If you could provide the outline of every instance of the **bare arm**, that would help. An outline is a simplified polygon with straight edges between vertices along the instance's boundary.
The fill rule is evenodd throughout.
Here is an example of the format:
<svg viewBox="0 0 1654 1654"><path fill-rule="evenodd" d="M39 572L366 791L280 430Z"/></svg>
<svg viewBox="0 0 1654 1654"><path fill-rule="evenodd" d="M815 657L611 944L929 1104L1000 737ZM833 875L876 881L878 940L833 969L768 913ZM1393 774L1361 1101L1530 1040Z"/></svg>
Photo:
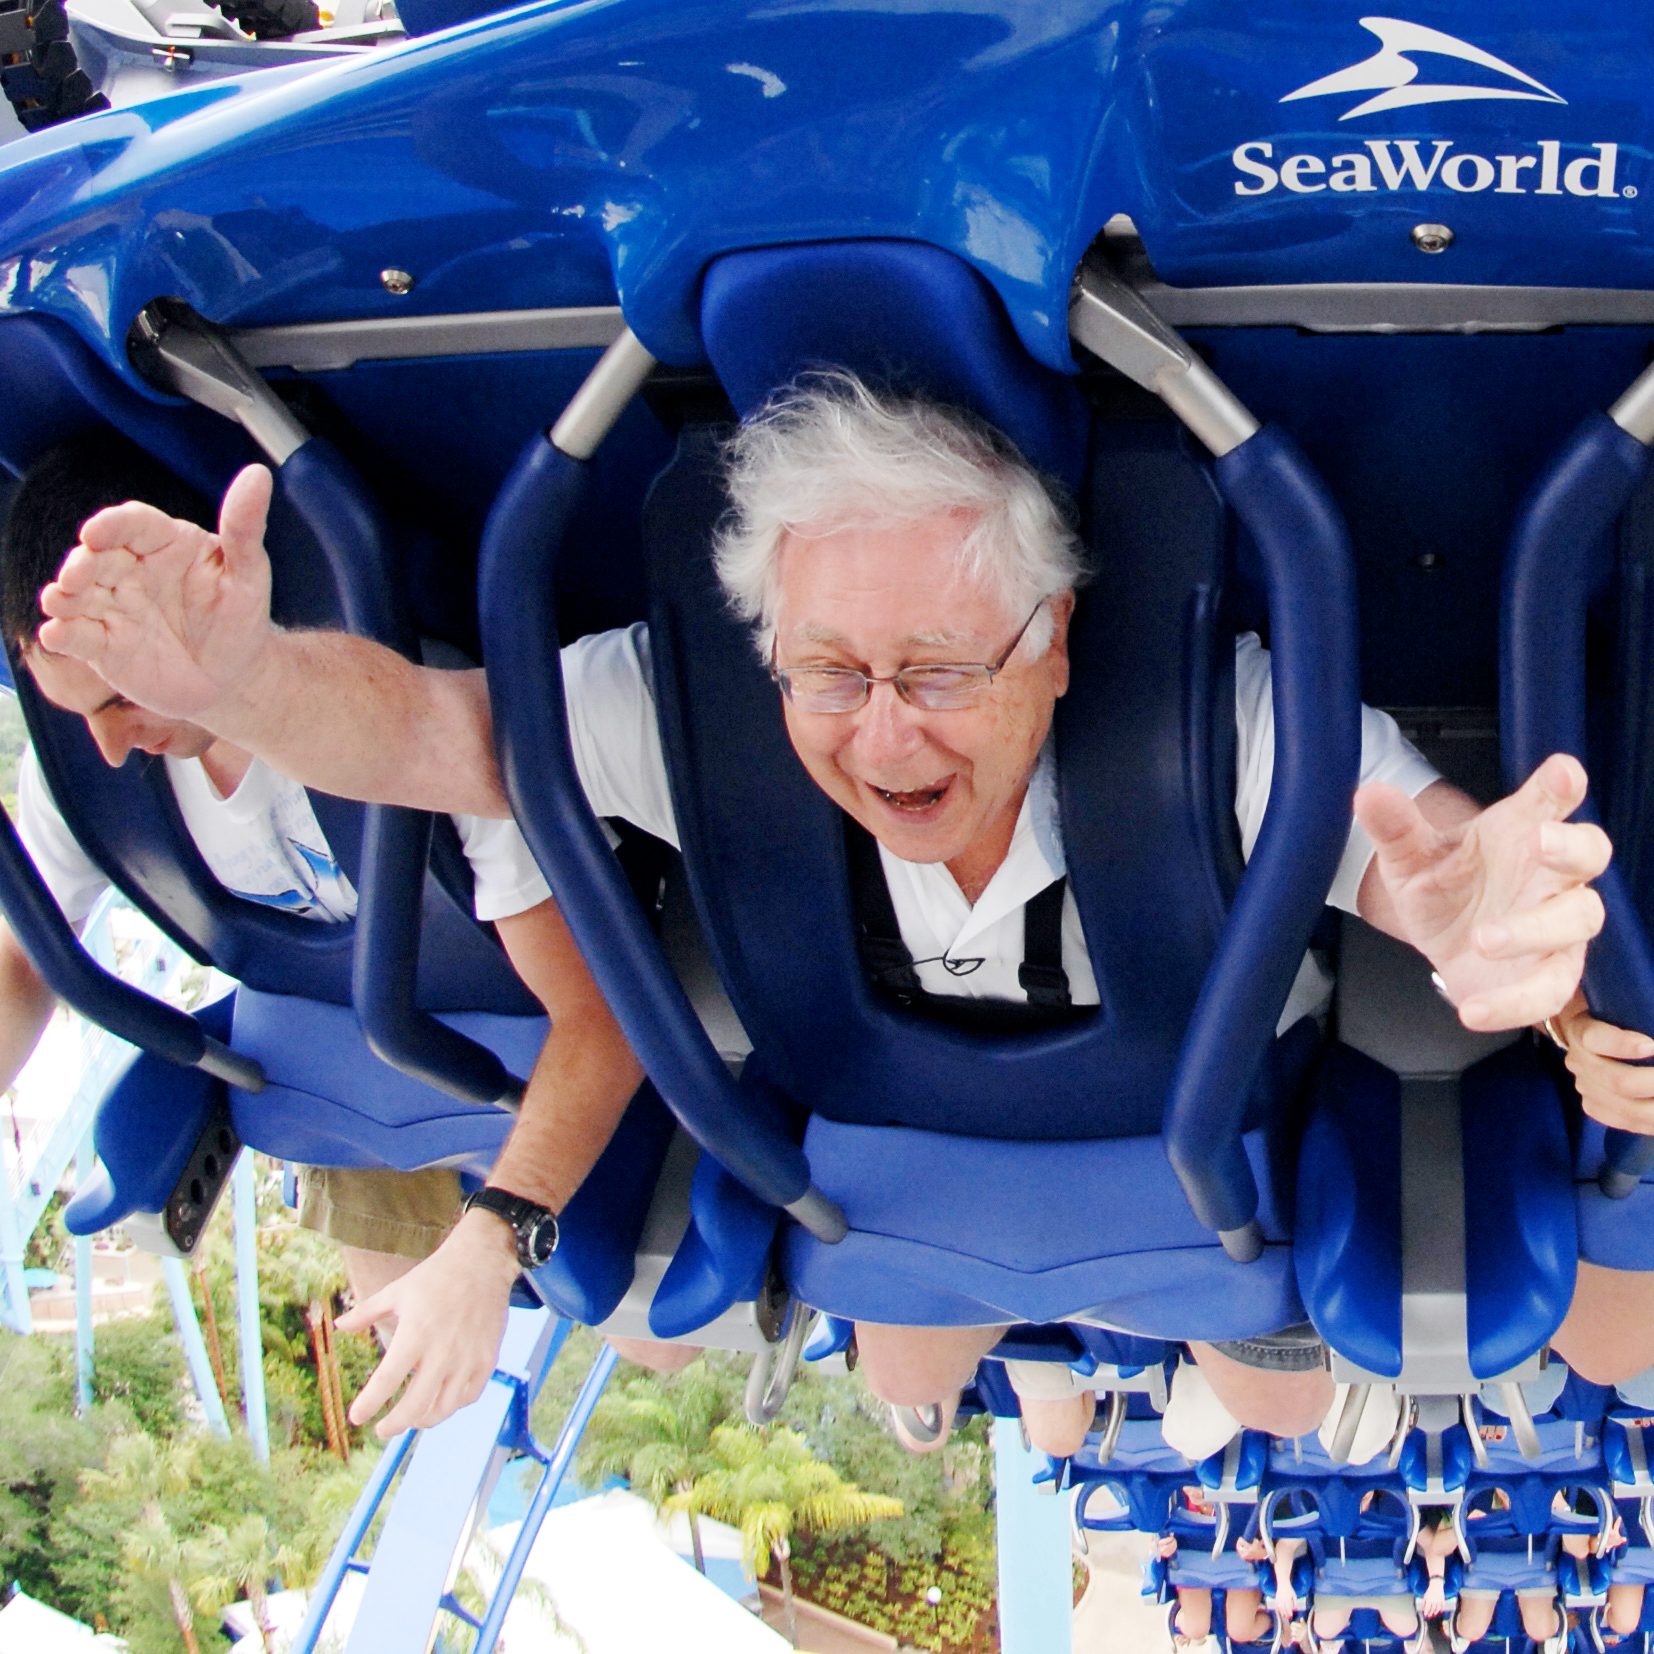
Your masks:
<svg viewBox="0 0 1654 1654"><path fill-rule="evenodd" d="M261 757L280 773L334 795L449 813L506 819L510 814L494 759L491 720L485 677L481 670L443 671L416 665L381 645L343 633L272 631L247 677L195 721Z"/></svg>
<svg viewBox="0 0 1654 1654"><path fill-rule="evenodd" d="M1412 801L1392 786L1370 785L1356 793L1355 814L1374 840L1375 854L1358 894L1358 912L1368 922L1417 948L1431 962L1467 1028L1487 1031L1531 1025L1558 1013L1572 998L1582 972L1586 945L1603 924L1602 900L1588 885L1607 867L1611 847L1600 827L1566 820L1585 798L1586 774L1574 759L1559 754L1546 760L1514 794L1483 810L1447 783L1435 783Z"/></svg>
<svg viewBox="0 0 1654 1654"><path fill-rule="evenodd" d="M383 647L341 633L279 631L269 619L270 569L263 542L271 488L270 472L256 465L238 475L225 496L216 535L136 501L101 511L82 526L81 541L42 595L41 647L85 661L126 698L154 711L194 722L262 757L281 773L336 795L495 818L509 815L494 764L486 687L481 672L439 672L412 665Z"/></svg>
<svg viewBox="0 0 1654 1654"><path fill-rule="evenodd" d="M56 1006L55 997L36 971L13 934L0 923L0 1092L10 1087L32 1053Z"/></svg>
<svg viewBox="0 0 1654 1654"><path fill-rule="evenodd" d="M560 1212L607 1144L643 1073L553 902L549 900L498 925L517 972L546 1007L553 1023L526 1089L519 1117L490 1175L490 1183ZM395 1315L396 1331L383 1361L351 1406L350 1417L359 1425L379 1411L407 1379L402 1398L377 1427L380 1437L434 1423L478 1396L491 1373L503 1331L510 1292L519 1272L512 1233L496 1216L478 1211L465 1214L433 1256L340 1319L343 1330L365 1330L378 1318Z"/></svg>

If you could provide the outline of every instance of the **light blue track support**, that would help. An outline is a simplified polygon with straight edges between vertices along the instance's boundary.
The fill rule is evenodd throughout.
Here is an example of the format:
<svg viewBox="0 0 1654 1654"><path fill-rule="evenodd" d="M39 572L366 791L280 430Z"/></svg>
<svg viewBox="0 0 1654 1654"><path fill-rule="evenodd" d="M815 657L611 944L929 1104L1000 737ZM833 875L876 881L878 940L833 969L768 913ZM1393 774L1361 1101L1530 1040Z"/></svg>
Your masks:
<svg viewBox="0 0 1654 1654"><path fill-rule="evenodd" d="M494 1376L480 1399L429 1431L405 1433L390 1444L359 1499L314 1590L305 1622L292 1646L294 1654L311 1654L317 1647L342 1581L348 1572L365 1574L366 1584L344 1654L383 1654L389 1650L427 1648L438 1612L446 1609L477 1626L457 1605L450 1590L502 1472L512 1456L526 1452L548 1466L545 1479L560 1478L583 1425L560 1436L557 1450L548 1456L534 1444L527 1425L530 1404L569 1334L570 1325L542 1310L512 1310ZM403 1472L372 1557L358 1560L356 1553L399 1471ZM586 1381L592 1404L602 1386Z"/></svg>
<svg viewBox="0 0 1654 1654"><path fill-rule="evenodd" d="M994 1426L1000 1636L1003 1654L1069 1654L1071 1644L1073 1589L1067 1500L1035 1488L1035 1472L1046 1468L1046 1459L1025 1446L1016 1421L1000 1419Z"/></svg>
<svg viewBox="0 0 1654 1654"><path fill-rule="evenodd" d="M76 1325L76 1382L77 1412L83 1417L91 1407L95 1338L92 1317L93 1266L91 1236L76 1236L74 1246ZM83 1185L94 1172L95 1160L89 1136L81 1142L77 1158L77 1185Z"/></svg>
<svg viewBox="0 0 1654 1654"><path fill-rule="evenodd" d="M545 1455L531 1442L528 1449L545 1465L515 1542L505 1561L491 1604L481 1624L473 1654L493 1654L512 1599L541 1526L557 1495L592 1413L619 1359L613 1347L605 1343L593 1364L549 1455Z"/></svg>
<svg viewBox="0 0 1654 1654"><path fill-rule="evenodd" d="M209 1360L190 1291L187 1275L180 1259L169 1257L163 1260L163 1273L173 1307L175 1323L195 1389L203 1407L209 1429L219 1437L229 1437L229 1426L224 1407Z"/></svg>
<svg viewBox="0 0 1654 1654"><path fill-rule="evenodd" d="M244 1150L238 1158L233 1177L234 1223L238 1313L244 1413L249 1437L260 1461L267 1464L270 1454L259 1304L259 1286L256 1253L256 1174L251 1151Z"/></svg>

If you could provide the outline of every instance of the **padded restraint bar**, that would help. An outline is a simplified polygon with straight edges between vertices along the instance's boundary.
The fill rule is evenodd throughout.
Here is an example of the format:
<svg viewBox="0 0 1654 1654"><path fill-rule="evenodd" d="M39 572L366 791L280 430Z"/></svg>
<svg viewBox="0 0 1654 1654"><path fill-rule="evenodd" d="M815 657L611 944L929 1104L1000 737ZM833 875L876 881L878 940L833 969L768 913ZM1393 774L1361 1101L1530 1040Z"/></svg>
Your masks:
<svg viewBox="0 0 1654 1654"><path fill-rule="evenodd" d="M326 555L348 629L418 659L418 641L390 577L391 559L377 508L360 480L332 446L313 437L240 355L227 335L190 311L153 306L139 318L138 331L146 371L179 393L241 424L279 471L282 490ZM515 1109L524 1084L489 1050L418 1007L416 992L425 872L432 858L434 818L424 813L373 805L364 812L360 904L351 994L370 1045L379 1057L428 1084L467 1101ZM445 885L469 893L469 879L451 823L444 819L436 836L436 860Z"/></svg>
<svg viewBox="0 0 1654 1654"><path fill-rule="evenodd" d="M495 735L502 776L517 819L627 1037L662 1096L689 1134L764 1202L784 1208L823 1241L838 1241L845 1232L842 1214L811 1185L807 1164L780 1109L737 1090L655 941L585 800L570 750L556 622L555 573L567 526L589 483L586 462L653 368L653 359L629 330L606 353L545 440L536 439L515 467L489 516L479 560L480 607Z"/></svg>
<svg viewBox="0 0 1654 1654"><path fill-rule="evenodd" d="M1505 561L1501 625L1501 735L1507 783L1514 787L1551 753L1561 751L1587 761L1587 610L1615 574L1613 528L1650 468L1654 429L1654 373L1645 371L1608 414L1589 415L1539 479L1520 510ZM1622 871L1612 864L1595 883L1606 910L1606 923L1587 954L1584 983L1592 1011L1606 1021L1631 1029L1654 1029L1654 941ZM1606 1134L1599 1188L1612 1199L1627 1198L1654 1166L1654 1138L1611 1129ZM1588 797L1574 819L1599 821L1596 804ZM1623 786L1647 788L1647 776L1617 777Z"/></svg>
<svg viewBox="0 0 1654 1654"><path fill-rule="evenodd" d="M1070 310L1075 341L1157 394L1215 454L1217 485L1253 538L1269 605L1276 759L1267 812L1187 1031L1165 1118L1166 1147L1193 1207L1235 1257L1249 1258L1259 1251L1256 1184L1241 1148L1240 1111L1268 1048L1349 834L1350 798L1360 771L1360 734L1357 602L1348 536L1336 508L1296 446L1277 430L1262 430L1184 343L1104 266L1093 263L1083 269Z"/></svg>

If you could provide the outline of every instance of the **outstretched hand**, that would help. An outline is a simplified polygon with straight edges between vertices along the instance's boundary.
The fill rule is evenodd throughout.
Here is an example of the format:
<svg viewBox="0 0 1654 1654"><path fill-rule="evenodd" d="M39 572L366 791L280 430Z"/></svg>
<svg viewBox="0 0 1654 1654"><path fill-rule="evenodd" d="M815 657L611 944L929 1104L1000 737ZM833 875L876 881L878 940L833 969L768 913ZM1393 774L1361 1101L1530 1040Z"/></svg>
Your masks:
<svg viewBox="0 0 1654 1654"><path fill-rule="evenodd" d="M126 699L166 716L199 720L247 678L269 636L270 568L263 541L273 484L270 471L255 464L238 473L224 496L217 535L137 501L99 511L82 526L80 542L40 597L46 619L38 638L46 650L82 660Z"/></svg>
<svg viewBox="0 0 1654 1654"><path fill-rule="evenodd" d="M1586 796L1586 774L1576 759L1560 754L1547 759L1516 792L1451 829L1434 827L1418 803L1391 786L1367 785L1356 794L1355 814L1375 843L1376 866L1391 908L1389 929L1418 949L1431 962L1465 1026L1478 1032L1529 1026L1557 1013L1572 999L1583 969L1586 944L1602 927L1604 906L1588 883L1605 871L1612 851L1606 834L1594 824L1567 821Z"/></svg>
<svg viewBox="0 0 1654 1654"><path fill-rule="evenodd" d="M465 1216L431 1256L338 1319L337 1326L345 1332L368 1332L375 1322L395 1317L395 1329L383 1358L349 1408L350 1422L360 1426L379 1413L401 1389L401 1396L375 1429L382 1440L408 1429L431 1427L478 1398L492 1375L505 1329L510 1293L520 1271L505 1229L488 1213Z"/></svg>

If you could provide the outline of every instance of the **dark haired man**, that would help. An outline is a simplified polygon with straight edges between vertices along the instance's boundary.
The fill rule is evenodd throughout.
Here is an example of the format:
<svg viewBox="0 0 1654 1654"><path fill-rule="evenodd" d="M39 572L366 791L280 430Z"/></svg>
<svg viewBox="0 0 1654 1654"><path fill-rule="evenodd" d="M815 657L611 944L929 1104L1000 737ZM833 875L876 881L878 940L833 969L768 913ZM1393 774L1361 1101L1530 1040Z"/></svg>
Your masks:
<svg viewBox="0 0 1654 1654"><path fill-rule="evenodd" d="M138 496L184 522L211 523L207 504L134 445L102 432L51 450L21 479L0 540L0 621L40 692L53 704L84 719L106 762L117 767L135 750L162 759L185 824L213 875L233 894L323 923L346 922L356 910L356 893L330 851L303 786L189 720L156 714L113 691L88 665L40 645L38 590L55 576L87 515ZM409 1383L380 1432L431 1424L477 1396L493 1368L510 1292L520 1270L513 1229L481 1206L461 1215L457 1174L439 1167L419 1172L303 1168L299 1220L340 1243L356 1305L341 1327L389 1333L388 1353L350 1410L359 1424ZM563 1205L606 1141L641 1077L636 1061L590 977L525 843L510 821L455 816L474 878L478 919L495 922L512 963L555 1021L525 1097L521 1116L492 1173L491 1184L554 1211ZM68 919L78 927L109 883L64 821L30 750L19 772L18 833ZM11 933L0 923L0 1078L8 1083L34 1048L54 1001ZM571 1112L560 1098L577 1089L585 1107Z"/></svg>

